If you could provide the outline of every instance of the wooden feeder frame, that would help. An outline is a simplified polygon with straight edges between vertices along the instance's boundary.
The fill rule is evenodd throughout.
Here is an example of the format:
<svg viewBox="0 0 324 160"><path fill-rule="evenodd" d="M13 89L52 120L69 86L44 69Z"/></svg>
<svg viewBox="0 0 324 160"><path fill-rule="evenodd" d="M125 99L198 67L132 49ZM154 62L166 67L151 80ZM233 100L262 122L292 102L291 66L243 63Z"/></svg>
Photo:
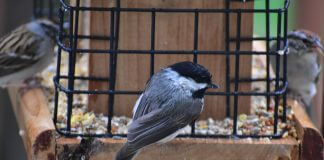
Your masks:
<svg viewBox="0 0 324 160"><path fill-rule="evenodd" d="M216 159L233 160L237 159L244 160L258 160L262 159L267 160L323 160L324 141L320 132L313 124L300 104L295 101L289 100L287 105L291 105L294 113L294 119L296 125L298 140L293 138L273 139L268 140L262 139L235 139L213 138L200 139L194 138L177 138L169 143L161 145L153 145L145 149L139 154L138 159L145 160L150 160L153 158L167 160L183 159L200 160L198 159L211 160ZM13 107L27 154L28 160L32 160L77 159L83 156L87 159L96 160L112 160L115 154L125 141L125 139L97 138L92 140L90 144L82 143L80 138L70 138L58 136L53 123L49 109L47 105L47 98L41 89L37 88L28 90L21 94L18 88L9 88L9 93Z"/></svg>

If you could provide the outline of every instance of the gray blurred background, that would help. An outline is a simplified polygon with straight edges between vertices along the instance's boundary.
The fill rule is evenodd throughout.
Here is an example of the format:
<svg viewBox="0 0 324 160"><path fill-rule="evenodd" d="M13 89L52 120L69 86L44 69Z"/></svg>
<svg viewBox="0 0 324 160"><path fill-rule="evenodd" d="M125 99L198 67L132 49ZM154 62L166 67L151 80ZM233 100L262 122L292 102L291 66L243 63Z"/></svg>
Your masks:
<svg viewBox="0 0 324 160"><path fill-rule="evenodd" d="M19 130L16 121L15 116L11 107L8 95L6 90L0 88L0 160L23 160L27 159L26 157L24 148L22 140L19 135ZM31 19L32 11L32 0L0 0L0 38L4 35L21 24L25 23Z"/></svg>

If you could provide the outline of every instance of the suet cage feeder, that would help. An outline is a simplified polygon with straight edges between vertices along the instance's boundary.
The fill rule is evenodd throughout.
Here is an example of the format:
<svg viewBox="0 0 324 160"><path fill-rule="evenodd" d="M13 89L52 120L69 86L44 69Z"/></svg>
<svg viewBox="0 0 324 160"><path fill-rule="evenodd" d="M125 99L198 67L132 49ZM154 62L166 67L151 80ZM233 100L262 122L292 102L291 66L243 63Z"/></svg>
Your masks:
<svg viewBox="0 0 324 160"><path fill-rule="evenodd" d="M59 94L65 94L67 98L67 117L66 128L57 128L58 132L66 136L101 137L126 136L115 134L111 131L111 121L114 115L125 115L131 118L131 111L135 101L144 88L145 82L159 69L176 62L189 60L206 66L213 76L213 81L220 83L221 89L217 92L207 92L205 99L205 106L201 118L212 117L216 119L233 116L233 132L229 135L218 135L198 136L192 124L192 134L183 137L259 137L280 138L283 133L279 133L277 128L279 119L284 122L286 121L286 74L278 75L281 68L286 72L286 54L280 56L278 52L287 53L287 12L289 1L284 1L282 8L270 9L268 0L265 9L254 9L253 2L204 0L197 2L189 0L181 1L145 1L141 0L137 1L118 0L112 1L85 1L77 0L72 3L61 0L62 6L59 12L61 23L61 30L58 40L59 49L58 54L57 74L54 79L56 89L55 100L55 111L57 111ZM243 135L237 134L237 118L240 113L250 113L251 107L250 96L266 96L268 108L271 98L275 100L273 134L260 136L256 135ZM76 134L71 131L71 119L73 104L73 97L78 94L89 94L88 109L108 115L107 133L101 134ZM267 79L251 79L252 55L266 55L268 60L270 56L276 56L278 60L283 57L283 67L277 62L275 78L270 79L270 65L268 61L267 66ZM265 37L253 37L253 13L266 13L267 33ZM76 58L78 54L90 54L89 76L80 76L75 74L76 64ZM61 69L61 50L68 52L69 56L68 62L69 66L64 75ZM267 90L263 92L251 91L251 84L255 81L262 81L266 83ZM278 20L276 36L270 36L270 15L276 15ZM267 51L252 51L252 41L266 41ZM83 31L85 26L81 24L85 14L89 14L90 18L88 29L90 33L86 35ZM74 84L76 80L85 81L89 84L87 89L77 89ZM272 41L278 42L277 51L269 51L269 46ZM279 98L283 98L283 115L279 118ZM67 33L63 33L63 24L66 19L70 25ZM78 45L81 40L89 40L89 46ZM275 82L275 90L270 89L271 82ZM53 122L56 123L57 118L55 113Z"/></svg>
<svg viewBox="0 0 324 160"><path fill-rule="evenodd" d="M22 136L29 159L113 159L114 155L125 141L126 134L119 134L112 131L111 119L115 116L131 116L132 108L138 96L142 91L148 78L161 68L179 61L192 61L203 65L211 71L214 81L223 87L217 92L208 92L205 98L205 104L204 111L200 118L204 119L211 117L215 119L232 118L233 128L231 134L225 135L220 134L206 135L196 134L193 123L190 134L182 135L171 142L163 145L154 145L144 149L137 159L270 159L308 159L321 158L323 143L317 146L309 142L318 141L323 141L321 135L310 121L300 105L286 98L287 74L278 74L281 67L286 73L287 33L287 24L289 0L282 0L282 8L272 8L269 0L264 0L265 6L261 9L254 9L254 1L250 0L243 1L237 0L72 0L48 1L34 0L34 18L44 17L55 18L60 24L60 31L57 38L58 49L57 54L57 70L54 79L55 91L53 121L47 106L46 95L39 89L31 89L19 95L17 88L9 88L12 102L20 101L13 106L22 132ZM270 134L261 135L249 134L241 134L237 132L238 114L251 114L251 96L258 96L265 97L268 110L273 100L274 117L273 130ZM73 111L75 96L81 94L88 95L88 109L97 113L102 113L108 116L107 133L84 133L74 132L71 128L71 119ZM278 132L278 122L286 122L286 111L287 105L291 105L295 114L296 127L299 141L293 138L282 138L284 131ZM266 77L262 79L251 78L253 55L266 55ZM265 23L265 36L253 36L253 14L260 14L265 15L265 20L259 23ZM64 105L66 109L66 118L65 127L58 127L57 122L57 114L60 95L66 96L67 100ZM79 67L76 62L78 57L85 54L89 55L89 75L76 75L75 70ZM275 56L277 61L284 60L283 66L278 63L274 68L275 77L270 77L269 56ZM264 82L266 86L266 92L252 91L251 86L253 82ZM265 41L265 51L253 50L251 44L258 41ZM278 42L277 52L270 52L270 42ZM271 29L270 16L275 16L277 20L277 26ZM75 84L76 80L87 84L87 88L78 88ZM65 72L61 67L63 61L69 65ZM282 114L278 115L280 99L283 107ZM276 36L270 36L270 30L276 30ZM70 27L66 30L62 29L67 22ZM61 59L64 54L68 56L67 60ZM57 12L58 18L53 17ZM254 139L245 139L249 137Z"/></svg>

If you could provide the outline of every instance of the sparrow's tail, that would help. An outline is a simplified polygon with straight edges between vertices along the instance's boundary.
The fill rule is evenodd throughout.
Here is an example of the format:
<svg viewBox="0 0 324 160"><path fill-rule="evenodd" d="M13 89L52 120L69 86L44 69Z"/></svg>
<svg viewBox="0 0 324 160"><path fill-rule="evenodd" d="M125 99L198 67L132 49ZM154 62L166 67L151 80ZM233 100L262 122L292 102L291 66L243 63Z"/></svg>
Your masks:
<svg viewBox="0 0 324 160"><path fill-rule="evenodd" d="M133 149L135 148L133 147L128 143L125 143L123 147L119 150L116 156L115 160L132 160L134 158L138 151L137 149Z"/></svg>

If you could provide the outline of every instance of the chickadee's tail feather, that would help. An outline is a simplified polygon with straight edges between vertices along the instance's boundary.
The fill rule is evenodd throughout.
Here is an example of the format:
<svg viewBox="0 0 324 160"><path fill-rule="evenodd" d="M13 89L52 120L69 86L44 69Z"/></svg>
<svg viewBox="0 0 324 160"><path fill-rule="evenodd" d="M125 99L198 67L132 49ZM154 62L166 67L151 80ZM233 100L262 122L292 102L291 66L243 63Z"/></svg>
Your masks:
<svg viewBox="0 0 324 160"><path fill-rule="evenodd" d="M129 143L125 143L123 147L119 150L116 156L115 160L132 160L134 158L138 151L132 147L131 146Z"/></svg>

